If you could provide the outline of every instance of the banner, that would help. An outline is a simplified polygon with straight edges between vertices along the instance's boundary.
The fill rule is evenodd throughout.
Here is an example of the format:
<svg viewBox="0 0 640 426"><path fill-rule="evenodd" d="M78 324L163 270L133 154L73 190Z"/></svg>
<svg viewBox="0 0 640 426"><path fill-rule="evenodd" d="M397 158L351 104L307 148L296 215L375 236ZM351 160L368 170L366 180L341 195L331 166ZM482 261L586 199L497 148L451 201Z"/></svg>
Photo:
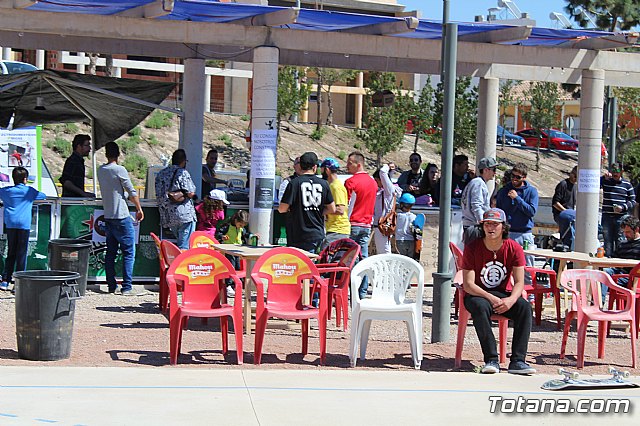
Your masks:
<svg viewBox="0 0 640 426"><path fill-rule="evenodd" d="M41 155L41 126L10 130L6 130L0 129L0 187L9 186L13 185L12 172L15 167L21 166L27 169L28 173L27 184L41 191L41 172L42 172L40 159Z"/></svg>

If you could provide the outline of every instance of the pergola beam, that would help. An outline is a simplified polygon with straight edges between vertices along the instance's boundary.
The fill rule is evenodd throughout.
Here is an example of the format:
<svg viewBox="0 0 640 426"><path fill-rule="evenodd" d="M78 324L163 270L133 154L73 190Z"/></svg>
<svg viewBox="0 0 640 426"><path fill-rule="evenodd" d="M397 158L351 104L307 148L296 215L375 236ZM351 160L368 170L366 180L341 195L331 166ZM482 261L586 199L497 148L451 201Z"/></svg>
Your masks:
<svg viewBox="0 0 640 426"><path fill-rule="evenodd" d="M627 34L619 34L611 36L607 36L598 38L588 38L575 41L568 41L560 45L559 47L566 47L574 49L579 49L602 50L622 48L636 44L640 35L639 33L631 33Z"/></svg>
<svg viewBox="0 0 640 426"><path fill-rule="evenodd" d="M173 12L174 6L174 0L156 0L152 2L135 8L133 8L126 10L115 15L136 18L142 18L151 19L167 15Z"/></svg>
<svg viewBox="0 0 640 426"><path fill-rule="evenodd" d="M458 41L482 43L501 43L525 40L530 36L533 28L530 26L519 26L517 27L512 27L499 29L491 31L487 31L470 34L462 35L458 37Z"/></svg>
<svg viewBox="0 0 640 426"><path fill-rule="evenodd" d="M267 27L287 25L295 23L299 15L300 9L296 8L289 8L285 9L244 18L226 22L234 24L249 26L269 26Z"/></svg>
<svg viewBox="0 0 640 426"><path fill-rule="evenodd" d="M401 21L387 22L343 29L337 31L337 32L366 35L390 35L411 32L415 31L419 24L419 20L414 17L406 17Z"/></svg>

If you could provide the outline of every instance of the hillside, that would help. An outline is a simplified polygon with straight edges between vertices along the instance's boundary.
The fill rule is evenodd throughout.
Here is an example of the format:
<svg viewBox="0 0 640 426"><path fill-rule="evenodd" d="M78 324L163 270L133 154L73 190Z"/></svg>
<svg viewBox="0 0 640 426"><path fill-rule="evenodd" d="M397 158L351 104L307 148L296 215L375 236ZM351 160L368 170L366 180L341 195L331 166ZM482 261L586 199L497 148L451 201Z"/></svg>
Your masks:
<svg viewBox="0 0 640 426"><path fill-rule="evenodd" d="M315 151L320 159L329 156L339 159L342 165L348 154L355 150L361 150L367 158L369 171L375 171L375 155L365 152L364 143L356 137L352 128L332 126L320 141L314 141L309 136L315 128L315 124L284 123L280 142L277 153L277 169L281 175L292 174L292 160L305 151ZM205 114L203 157L210 148L218 148L220 161L226 169L250 168L249 144L243 139L249 122L238 116L215 114ZM149 165L162 164L162 158L169 158L178 145L178 121L174 118L170 118L167 127L156 129L145 127L145 122L127 138L121 138L118 142L125 153L119 163L124 164L128 157L140 156L146 159ZM542 151L541 171L530 171L528 179L538 190L541 196L552 196L556 184L567 176L571 168L577 164L577 154L548 152ZM55 181L60 176L65 158L52 149L56 137L58 147L66 141L69 151L72 138L77 133L89 133L89 128L82 124L45 126L43 133L43 156ZM498 148L497 155L501 170L505 170L520 160L533 169L535 163L535 150L507 147L503 150ZM414 137L408 134L401 149L385 157L384 161L393 161L401 169L408 169L408 158L413 149ZM432 162L441 165L438 145L420 141L418 151L421 155L424 163ZM135 161L130 161L129 168L135 184L144 186L144 170L137 170L139 177L135 176ZM105 161L102 149L98 154L97 162L101 165ZM470 163L475 163L473 153L466 153L470 158ZM91 172L88 171L87 185L91 183ZM91 164L87 161L88 170Z"/></svg>

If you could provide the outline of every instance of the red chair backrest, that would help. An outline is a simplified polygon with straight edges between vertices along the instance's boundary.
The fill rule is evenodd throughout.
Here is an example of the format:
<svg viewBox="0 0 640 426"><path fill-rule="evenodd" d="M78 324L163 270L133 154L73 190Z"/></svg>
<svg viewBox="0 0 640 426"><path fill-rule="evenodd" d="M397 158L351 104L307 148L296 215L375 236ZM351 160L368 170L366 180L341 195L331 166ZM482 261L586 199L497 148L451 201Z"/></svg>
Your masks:
<svg viewBox="0 0 640 426"><path fill-rule="evenodd" d="M274 304L302 307L302 287L303 281L308 279L321 280L318 270L309 258L296 249L285 247L278 247L270 250L263 254L256 262L251 275L255 282L264 279L268 279L267 302Z"/></svg>
<svg viewBox="0 0 640 426"><path fill-rule="evenodd" d="M212 309L220 306L220 299L219 295L221 291L226 291L225 279L236 276L235 270L229 261L223 254L208 248L196 248L187 250L179 254L173 261L167 272L166 278L170 288L178 280L183 283L182 306L187 305L192 308Z"/></svg>
<svg viewBox="0 0 640 426"><path fill-rule="evenodd" d="M456 269L456 271L458 271L462 270L462 266L461 268L462 262L463 252L457 245L450 241L449 246L450 250L453 256Z"/></svg>
<svg viewBox="0 0 640 426"><path fill-rule="evenodd" d="M213 248L213 244L219 244L219 242L210 234L204 231L195 231L190 235L189 244L189 248L197 248L201 247L206 248Z"/></svg>
<svg viewBox="0 0 640 426"><path fill-rule="evenodd" d="M638 285L640 282L640 263L638 263L629 273L629 283L627 287L633 291L637 294L638 290Z"/></svg>
<svg viewBox="0 0 640 426"><path fill-rule="evenodd" d="M160 265L163 270L167 270L168 266L164 258L161 247L161 241L157 235L151 231L150 235L154 241L159 255Z"/></svg>
<svg viewBox="0 0 640 426"><path fill-rule="evenodd" d="M167 240L162 240L160 245L162 254L168 268L172 264L173 260L181 254L182 250L173 243Z"/></svg>
<svg viewBox="0 0 640 426"><path fill-rule="evenodd" d="M352 268L360 257L361 249L359 245L356 242L349 238L343 238L332 243L321 252L316 263L337 263L341 266L344 266Z"/></svg>

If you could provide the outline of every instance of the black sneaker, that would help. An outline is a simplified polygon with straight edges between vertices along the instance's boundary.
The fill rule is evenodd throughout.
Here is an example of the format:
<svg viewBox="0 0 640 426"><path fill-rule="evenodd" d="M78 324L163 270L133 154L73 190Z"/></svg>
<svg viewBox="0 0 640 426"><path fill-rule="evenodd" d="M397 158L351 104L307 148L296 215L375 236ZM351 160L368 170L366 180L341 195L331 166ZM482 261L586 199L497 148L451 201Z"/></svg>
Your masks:
<svg viewBox="0 0 640 426"><path fill-rule="evenodd" d="M535 374L537 371L533 367L529 366L526 362L522 361L511 361L508 368L508 373L515 374L524 375L528 375Z"/></svg>
<svg viewBox="0 0 640 426"><path fill-rule="evenodd" d="M481 372L483 374L492 374L499 373L500 369L500 364L496 361L489 361L482 367Z"/></svg>

